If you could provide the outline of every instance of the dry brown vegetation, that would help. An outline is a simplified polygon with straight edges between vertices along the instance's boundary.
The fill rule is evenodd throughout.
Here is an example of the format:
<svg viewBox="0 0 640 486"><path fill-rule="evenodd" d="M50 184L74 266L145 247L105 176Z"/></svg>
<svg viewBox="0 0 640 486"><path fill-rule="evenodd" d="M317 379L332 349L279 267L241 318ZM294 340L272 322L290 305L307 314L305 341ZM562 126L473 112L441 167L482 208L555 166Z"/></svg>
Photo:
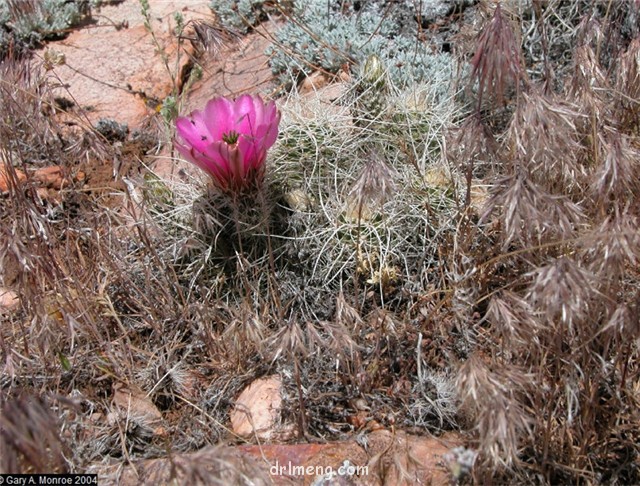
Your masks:
<svg viewBox="0 0 640 486"><path fill-rule="evenodd" d="M0 253L2 286L20 294L19 308L4 313L0 322L0 471L86 471L90 465L136 461L238 440L228 430L228 412L239 392L260 375L279 373L286 393L282 421L295 424L298 440L333 440L364 432L368 423L420 432L465 431L469 449L479 453L470 475L453 478L465 483L640 483L640 372L637 353L640 334L640 6L637 2L535 1L480 4L476 30L459 34L456 50L471 65L465 89L442 105L429 107L388 86L377 94L396 110L367 111L358 100L378 87L355 84L340 108L306 120L295 107L305 102L291 96L265 188L250 201L222 201L192 181L185 187L170 187L142 168L140 141L113 145L78 115L73 126L60 123L54 113L63 109L50 93L52 79L26 59L5 59L0 65L0 170L9 187L0 199ZM234 460L221 450L219 467L193 465L192 477L204 483L224 484ZM31 175L54 161L63 168L66 184L60 191L46 192ZM80 178L97 167L108 167L116 182ZM248 485L252 471L239 463L233 481ZM487 193L482 208L473 196L479 188ZM133 414L123 392L140 403Z"/></svg>

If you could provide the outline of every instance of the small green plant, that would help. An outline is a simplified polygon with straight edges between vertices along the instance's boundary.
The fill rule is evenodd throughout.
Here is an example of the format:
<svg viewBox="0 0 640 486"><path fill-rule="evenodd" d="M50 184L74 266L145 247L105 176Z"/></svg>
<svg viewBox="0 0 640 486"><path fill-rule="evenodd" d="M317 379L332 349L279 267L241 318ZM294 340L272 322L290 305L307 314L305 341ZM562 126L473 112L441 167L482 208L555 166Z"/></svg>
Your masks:
<svg viewBox="0 0 640 486"><path fill-rule="evenodd" d="M19 52L27 50L36 46L46 39L60 38L65 36L70 28L77 24L90 13L89 3L85 1L49 0L36 1L32 0L0 0L0 58L4 57L13 43L12 49Z"/></svg>
<svg viewBox="0 0 640 486"><path fill-rule="evenodd" d="M272 2L243 0L230 2L216 0L210 5L226 26L245 32L273 13L284 15L286 23L276 31L274 45L268 49L272 71L284 85L288 86L317 69L335 74L347 65L363 64L369 56L376 54L386 66L390 77L397 86L402 87L415 82L430 81L439 86L449 83L453 74L454 66L452 57L446 53L433 51L418 36L420 27L417 21L428 22L454 9L458 3L467 5L466 1L458 2L436 1L420 2L422 9L419 17L414 14L415 4L410 1L394 3L390 6L381 1L345 3L337 1L320 2L313 0L303 0Z"/></svg>
<svg viewBox="0 0 640 486"><path fill-rule="evenodd" d="M388 74L394 84L400 87L423 81L433 81L437 86L451 79L454 66L453 60L447 53L433 52L418 38L418 26L408 13L407 6L398 5L387 8L384 2L369 2L356 11L353 6L342 8L341 2L331 2L325 3L306 0L298 0L292 13L288 15L288 22L275 33L276 41L269 51L272 70L284 84L288 84L319 69L335 74L346 65L363 64L368 57L376 55L387 68Z"/></svg>
<svg viewBox="0 0 640 486"><path fill-rule="evenodd" d="M242 33L247 33L254 27L267 18L269 14L277 13L281 7L285 2L278 0L274 2L268 2L261 0L212 0L209 7L218 15L223 25L236 31Z"/></svg>
<svg viewBox="0 0 640 486"><path fill-rule="evenodd" d="M163 43L161 43L154 31L150 5L148 0L139 0L144 21L144 27L151 36L155 48L161 59L172 85L171 93L163 99L159 107L159 111L167 127L170 131L174 121L179 115L183 94L187 93L192 84L202 76L202 69L197 63L193 65L189 64L186 79L181 79L181 75L185 72L183 64L183 43L185 39L184 35L186 26L183 15L179 12L175 12L173 18L175 25L173 31L178 43L178 47L173 66L170 65L171 59ZM203 23L195 25L194 30L208 31L207 25ZM198 38L202 41L206 36Z"/></svg>

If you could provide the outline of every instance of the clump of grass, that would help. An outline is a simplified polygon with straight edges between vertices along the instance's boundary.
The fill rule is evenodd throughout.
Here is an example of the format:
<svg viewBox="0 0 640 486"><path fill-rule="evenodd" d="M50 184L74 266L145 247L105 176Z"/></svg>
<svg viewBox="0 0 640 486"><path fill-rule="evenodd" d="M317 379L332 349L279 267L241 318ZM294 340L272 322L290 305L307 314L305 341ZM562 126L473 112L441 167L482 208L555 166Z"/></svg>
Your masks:
<svg viewBox="0 0 640 486"><path fill-rule="evenodd" d="M633 269L640 248L634 232L625 230L637 216L638 164L624 109L610 110L610 102L617 96L608 72L629 73L628 59L624 54L615 62L609 53L636 49L634 42L623 41L622 26L596 7L580 20L578 10L571 10L577 29L571 33L583 42L574 53L573 68L564 69L560 84L549 78L552 59L547 58L541 85L526 81L519 95L509 100L503 96L508 82L526 78L515 43L488 39L515 39L514 24L507 25L499 5L481 34L473 73L479 86L478 104L468 123L476 126L472 137L457 140L472 147L485 147L490 140L493 162L488 168L494 179L481 224L466 226L473 233L488 232L486 243L472 250L468 239L462 241L469 257L466 274L452 266L451 281L473 297L472 304L483 317L473 334L473 347L483 351L483 358L472 358L461 367L458 382L466 403L473 411L481 455L475 472L478 482L501 471L510 478L529 473L548 483L571 480L637 482L639 473L628 457L639 453L629 428L637 419L630 411L637 399L628 381L628 373L636 368L637 348L620 344L637 335L638 329L628 320L627 307L632 304L639 276ZM550 14L561 7L549 4L544 12L537 10L545 55L549 57ZM488 124L500 101L510 104L506 124ZM619 45L602 49L601 36L618 39ZM461 323L470 317L462 306L458 313ZM593 22L602 15L604 34ZM479 102L488 96L496 100L494 105ZM483 241L473 235L471 241Z"/></svg>
<svg viewBox="0 0 640 486"><path fill-rule="evenodd" d="M165 365L172 371L168 385L161 379L167 371L158 370L158 380L147 390L158 390L144 407L162 407L175 402L192 410L200 408L196 402L205 397L203 371L196 372L200 358L193 362L184 346L192 331L201 335L197 347L211 345L206 329L191 329L187 322L194 322L211 312L185 297L185 293L174 273L167 273L152 242L152 227L140 215L136 193L109 194L125 204L107 205L103 186L82 186L72 181L80 160L92 160L103 154L95 163L125 165L123 152L99 142L103 138L78 118L78 130L66 131L52 117L54 102L48 83L38 74L43 72L23 61L5 61L0 89L3 122L0 147L2 171L8 182L8 193L1 198L0 257L2 261L1 285L21 295L17 311L3 314L0 344L4 373L1 387L9 400L21 391L38 395L43 389L73 399L79 409L64 405L55 410L68 432L62 438L65 446L73 445L65 455L71 471L82 470L91 462L167 451L163 439L133 419L140 410L114 411L113 396L122 383L133 388L150 383L138 373L162 349L166 351ZM52 159L59 163L69 183L53 196L44 192L32 176L34 171ZM185 434L174 443L182 450L207 445L219 435L204 426L201 433ZM28 429L16 429L18 436L9 439L28 445ZM36 449L27 449L25 463L39 464ZM199 350L198 356L213 355ZM52 455L57 444L50 442ZM17 472L30 472L21 466ZM48 388L44 383L58 383ZM94 140L90 147L85 140ZM229 386L230 394L237 389Z"/></svg>
<svg viewBox="0 0 640 486"><path fill-rule="evenodd" d="M0 469L3 474L44 473L64 474L68 473L69 469L65 456L69 454L69 450L60 437L57 421L45 400L37 396L24 394L18 397L2 400L2 409L0 415L1 430L0 437L0 450L1 454Z"/></svg>

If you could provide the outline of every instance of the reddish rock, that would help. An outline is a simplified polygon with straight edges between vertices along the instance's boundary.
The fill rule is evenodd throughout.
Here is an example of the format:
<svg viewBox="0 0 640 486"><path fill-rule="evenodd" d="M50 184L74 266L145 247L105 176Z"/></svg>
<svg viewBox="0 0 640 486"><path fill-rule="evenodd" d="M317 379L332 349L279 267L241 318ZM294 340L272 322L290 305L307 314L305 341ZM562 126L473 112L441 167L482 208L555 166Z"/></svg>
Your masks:
<svg viewBox="0 0 640 486"><path fill-rule="evenodd" d="M240 41L227 43L215 56L202 59L203 75L202 79L194 83L183 108L183 112L189 112L193 110L202 108L208 100L215 96L224 96L234 98L246 93L256 93L268 96L274 87L272 74L265 51L271 43L270 39L279 26L274 22L264 22L257 27L255 32L248 35Z"/></svg>
<svg viewBox="0 0 640 486"><path fill-rule="evenodd" d="M113 119L120 123L127 123L130 129L139 128L148 117L156 113L157 104L172 92L173 78L177 80L181 70L188 60L192 49L188 41L182 44L189 51L180 53L180 63L176 66L178 46L173 30L175 26L174 13L181 12L186 23L194 19L204 19L213 20L208 1L198 0L184 0L180 2L151 2L151 25L158 41L168 56L168 65L172 71L170 75L149 33L145 27L139 1L127 0L121 4L107 5L95 12L98 23L71 32L65 40L48 43L45 49L56 50L56 58L64 59L63 63L51 65L51 76L61 87L56 89L56 96L74 100L87 118L94 124L101 118Z"/></svg>
<svg viewBox="0 0 640 486"><path fill-rule="evenodd" d="M6 192L8 189L10 181L7 173L6 168L3 164L0 164L0 192ZM23 182L26 178L25 174L21 171L19 169L15 169L16 179L17 177L18 182Z"/></svg>
<svg viewBox="0 0 640 486"><path fill-rule="evenodd" d="M450 484L450 475L442 461L443 456L452 448L460 444L460 437L452 434L437 438L412 436L403 432L394 432L387 430L378 430L362 436L361 442L352 441L341 443L328 444L325 448L305 460L302 464L305 475L301 478L304 485L321 484L323 476L326 481L331 476L339 481L331 484L383 485L414 485L418 484L445 485Z"/></svg>
<svg viewBox="0 0 640 486"><path fill-rule="evenodd" d="M145 392L132 386L128 387L123 384L116 384L114 387L114 399L113 397L114 410L107 418L108 422L125 421L133 421L138 425L150 431L155 435L164 437L167 433L164 427L162 414L149 398Z"/></svg>
<svg viewBox="0 0 640 486"><path fill-rule="evenodd" d="M18 295L14 292L10 290L0 287L0 314L4 313L4 312L13 310L17 307L19 303L19 299Z"/></svg>
<svg viewBox="0 0 640 486"><path fill-rule="evenodd" d="M330 81L328 75L319 71L316 71L304 79L300 85L299 92L301 95L305 95L316 92L321 89L326 87Z"/></svg>
<svg viewBox="0 0 640 486"><path fill-rule="evenodd" d="M263 440L271 440L277 437L281 439L291 434L292 428L287 426L282 426L279 422L282 403L282 384L279 376L276 375L256 380L243 390L237 400L230 417L233 431L239 436L249 438L257 438Z"/></svg>
<svg viewBox="0 0 640 486"><path fill-rule="evenodd" d="M46 199L48 194L47 189L58 191L64 187L69 183L70 179L65 176L65 172L63 168L59 166L50 166L31 171L29 172L31 180L38 186L37 191L40 196ZM0 166L0 192L8 191L8 180L5 168ZM27 176L17 168L15 171L18 182L22 183L27 180ZM78 181L82 181L86 178L84 172L79 171L72 180Z"/></svg>
<svg viewBox="0 0 640 486"><path fill-rule="evenodd" d="M33 174L33 179L44 187L50 188L58 190L64 187L66 182L62 168L58 166L51 166L36 170Z"/></svg>
<svg viewBox="0 0 640 486"><path fill-rule="evenodd" d="M444 457L449 451L463 443L461 435L448 433L439 438L414 436L400 432L382 430L361 436L359 440L321 444L296 444L288 445L268 444L232 447L209 447L195 453L174 455L169 459L157 459L137 462L134 466L94 466L89 472L100 474L101 483L129 485L154 482L166 484L175 472L177 484L187 484L187 474L198 474L200 478L207 474L219 484L221 475L226 474L227 481L231 481L229 474L244 474L256 484L289 485L293 484L308 485L318 484L384 486L405 485L451 485L451 474L446 467ZM216 471L206 470L211 466L218 466Z"/></svg>

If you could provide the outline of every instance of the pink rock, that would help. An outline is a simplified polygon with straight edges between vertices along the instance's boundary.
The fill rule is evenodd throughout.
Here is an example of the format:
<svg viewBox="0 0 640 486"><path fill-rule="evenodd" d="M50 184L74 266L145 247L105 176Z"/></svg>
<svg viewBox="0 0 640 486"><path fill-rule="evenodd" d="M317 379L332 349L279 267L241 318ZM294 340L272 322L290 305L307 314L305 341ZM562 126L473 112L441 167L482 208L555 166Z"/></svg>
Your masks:
<svg viewBox="0 0 640 486"><path fill-rule="evenodd" d="M416 436L397 431L381 430L364 435L358 440L320 444L266 444L231 447L208 447L197 452L188 454L174 454L169 458L140 461L133 466L109 465L93 466L89 472L97 473L103 482L110 484L114 482L124 485L145 483L166 483L172 480L181 484L187 484L187 476L205 477L209 465L217 470L211 472L211 482L218 484L225 474L226 484L235 484L231 474L241 475L252 480L254 484L289 485L293 484L310 485L326 484L339 485L385 486L426 484L448 486L453 483L453 479L445 464L445 455L452 449L463 444L463 438L457 433L448 433L438 438Z"/></svg>
<svg viewBox="0 0 640 486"><path fill-rule="evenodd" d="M187 22L194 19L212 19L209 2L201 0L151 2L152 27L159 43L168 55L168 64L174 72L170 76L149 33L143 24L144 19L140 12L140 5L138 1L129 0L120 4L106 6L95 12L98 23L71 32L66 39L48 44L46 48L54 49L64 63L52 66L51 77L63 87L57 89L55 94L75 101L88 119L94 124L101 118L113 119L121 123L127 123L130 129L139 128L148 117L155 114L155 102L160 102L172 92L172 76L177 79L182 68L187 63L192 48L188 41L182 45L190 51L181 53L180 64L176 67L178 48L177 39L172 31L175 26L173 12L180 12Z"/></svg>
<svg viewBox="0 0 640 486"><path fill-rule="evenodd" d="M236 402L235 407L231 413L231 421L233 432L242 437L256 437L263 440L270 440L276 433L282 402L282 384L279 376L275 375L269 377L256 380L243 390Z"/></svg>
<svg viewBox="0 0 640 486"><path fill-rule="evenodd" d="M140 426L153 432L154 435L161 436L165 436L167 432L164 426L162 414L149 398L145 392L132 386L129 387L119 383L114 386L114 395L113 399L114 409L107 418L107 420L114 423L118 421L133 421Z"/></svg>
<svg viewBox="0 0 640 486"><path fill-rule="evenodd" d="M271 43L270 38L280 25L270 21L259 25L255 32L244 37L242 41L232 42L225 45L217 55L209 58L202 59L203 78L193 84L185 105L185 111L190 111L203 106L210 99L215 96L222 96L234 98L246 93L259 94L268 94L273 88L273 77L265 51Z"/></svg>
<svg viewBox="0 0 640 486"><path fill-rule="evenodd" d="M10 180L4 165L0 165L0 192L4 192L8 190ZM21 171L19 169L15 169L16 175L18 182L23 182L26 178L25 174Z"/></svg>
<svg viewBox="0 0 640 486"><path fill-rule="evenodd" d="M60 166L51 166L39 169L38 169L32 174L35 181L44 186L50 188L60 190L67 182L65 179L63 171Z"/></svg>
<svg viewBox="0 0 640 486"><path fill-rule="evenodd" d="M0 288L0 314L6 311L10 311L17 307L19 303L19 299L18 295L14 292L10 290L4 288Z"/></svg>

